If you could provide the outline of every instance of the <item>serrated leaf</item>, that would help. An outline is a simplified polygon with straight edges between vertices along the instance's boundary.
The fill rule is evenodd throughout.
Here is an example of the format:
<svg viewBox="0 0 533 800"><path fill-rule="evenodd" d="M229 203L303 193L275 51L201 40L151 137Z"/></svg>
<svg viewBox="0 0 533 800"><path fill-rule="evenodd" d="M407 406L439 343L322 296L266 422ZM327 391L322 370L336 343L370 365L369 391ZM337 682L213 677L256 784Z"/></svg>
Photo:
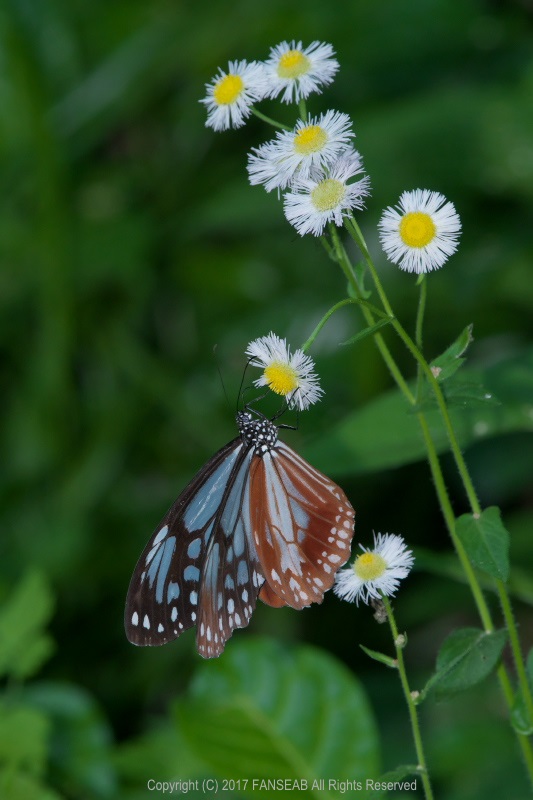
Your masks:
<svg viewBox="0 0 533 800"><path fill-rule="evenodd" d="M339 423L328 428L326 432L305 449L305 456L322 470L333 475L353 475L400 466L426 458L426 451L418 419L398 389L380 397L363 408L352 413ZM463 373L464 379L487 387L487 392L498 397L502 405L467 408L461 407L450 408L450 415L461 448L480 440L514 431L533 432L533 347L519 356L501 363L482 372L464 368ZM438 453L449 451L449 441L438 410L430 410L424 414Z"/></svg>
<svg viewBox="0 0 533 800"><path fill-rule="evenodd" d="M308 781L308 791L299 791L299 797L309 798L317 794L310 791L313 780L332 777L362 779L377 772L377 741L375 723L364 692L354 676L329 655L310 647L302 647L292 650L268 639L250 639L228 648L223 659L202 665L195 677L187 700L177 707L178 721L191 745L211 768L221 775L237 779L285 778ZM324 797L337 797L337 792L322 793Z"/></svg>
<svg viewBox="0 0 533 800"><path fill-rule="evenodd" d="M49 586L42 572L31 570L20 582L8 600L0 610L0 675L9 674L15 677L28 677L39 669L44 660L50 655L52 648L50 638L41 631L52 616L53 600Z"/></svg>
<svg viewBox="0 0 533 800"><path fill-rule="evenodd" d="M509 575L509 535L502 522L499 508L494 506L484 510L479 517L469 514L463 515L456 520L456 532L462 543L472 564L495 578L506 582Z"/></svg>
<svg viewBox="0 0 533 800"><path fill-rule="evenodd" d="M496 668L507 639L507 630L500 630L488 633L476 628L465 628L453 632L444 642L437 657L436 672L428 682L424 690L424 694L433 689L437 694L446 695L453 694L467 689L483 680Z"/></svg>
<svg viewBox="0 0 533 800"><path fill-rule="evenodd" d="M472 331L474 325L471 324L466 327L452 344L439 356L432 361L430 365L436 374L437 379L441 382L446 380L458 370L460 366L464 363L465 359L461 357L473 340Z"/></svg>
<svg viewBox="0 0 533 800"><path fill-rule="evenodd" d="M391 657L381 653L377 651L372 650L360 644L360 648L372 659L384 664L391 668L397 669L397 663L395 659Z"/></svg>

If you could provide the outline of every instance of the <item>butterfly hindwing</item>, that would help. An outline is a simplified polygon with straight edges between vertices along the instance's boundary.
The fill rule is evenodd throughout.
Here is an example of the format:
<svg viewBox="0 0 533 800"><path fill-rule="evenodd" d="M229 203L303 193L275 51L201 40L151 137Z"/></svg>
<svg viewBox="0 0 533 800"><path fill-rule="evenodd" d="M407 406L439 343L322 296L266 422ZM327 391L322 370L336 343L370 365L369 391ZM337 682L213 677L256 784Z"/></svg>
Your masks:
<svg viewBox="0 0 533 800"><path fill-rule="evenodd" d="M333 586L335 572L348 560L354 529L354 510L340 487L309 464L285 443L278 441L275 447L259 459L252 480L253 529L256 547L268 588L263 587L260 597L271 605L280 605L275 596L291 607L300 609L314 602L322 602L324 592Z"/></svg>
<svg viewBox="0 0 533 800"><path fill-rule="evenodd" d="M258 593L264 580L255 548L251 527L251 515L250 496L252 449L248 449L237 469L217 520L217 530L210 543L204 565L201 588L197 634L197 647L200 654L207 658L218 656L235 628L247 626L255 606Z"/></svg>

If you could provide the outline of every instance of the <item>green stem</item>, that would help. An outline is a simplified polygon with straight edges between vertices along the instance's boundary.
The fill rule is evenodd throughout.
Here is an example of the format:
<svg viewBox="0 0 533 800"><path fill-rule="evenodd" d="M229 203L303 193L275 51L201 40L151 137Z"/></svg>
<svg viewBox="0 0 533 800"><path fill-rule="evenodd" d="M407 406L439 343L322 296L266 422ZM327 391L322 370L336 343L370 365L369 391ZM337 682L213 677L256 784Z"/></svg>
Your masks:
<svg viewBox="0 0 533 800"><path fill-rule="evenodd" d="M255 107L251 107L251 112L257 117L268 124L276 128L288 131L292 130L292 128L269 117L264 114L256 109Z"/></svg>
<svg viewBox="0 0 533 800"><path fill-rule="evenodd" d="M386 596L382 594L382 600L386 610L396 652L396 660L401 683L404 695L408 708L415 747L417 756L418 766L421 776L426 800L432 800L433 794L426 762L419 722L417 710L409 685L404 661L402 645L399 639L399 635L391 604Z"/></svg>
<svg viewBox="0 0 533 800"><path fill-rule="evenodd" d="M494 625L479 582L461 542L456 535L455 526L455 517L447 491L435 446L425 416L422 412L418 412L417 417L421 426L428 456L429 463L439 502L448 530L471 590L477 609L486 631L494 631ZM374 334L376 344L397 385L410 405L416 405L416 399L399 370L385 342L380 334ZM361 295L353 268L339 237L336 229L333 225L330 230L337 260L348 280L353 292L356 296ZM531 783L533 783L533 752L528 737L515 731ZM496 672L508 707L512 709L514 701L514 693L505 667L501 665ZM357 225L354 220L353 232L349 230L363 254L371 272L375 276L375 270L364 241ZM444 398L435 378L428 367L433 388L437 384L438 393L441 398L452 439L455 443L454 455L459 454L461 463L464 464L447 411ZM376 285L385 309L391 315L391 323L396 321L378 278ZM370 310L362 306L363 313L370 326L375 321ZM521 672L526 675L519 646L515 653L515 660L521 664ZM515 624L511 614L507 621L512 637L516 636ZM474 507L480 508L473 488L471 493L467 492L470 499L475 500ZM500 588L505 603L509 603L505 588L502 584ZM428 366L420 353L422 363L417 359L418 364ZM470 479L465 465L461 475L465 474ZM409 339L410 344L419 353L415 344Z"/></svg>
<svg viewBox="0 0 533 800"><path fill-rule="evenodd" d="M375 333L374 339L382 357L394 380L408 400L411 405L415 405L415 398L408 385L396 364L381 334ZM362 300L358 283L353 268L344 248L341 243L336 227L332 225L330 230L337 262L341 267L356 298ZM375 321L371 311L362 304L362 310L366 320L369 325L373 325Z"/></svg>
<svg viewBox="0 0 533 800"><path fill-rule="evenodd" d="M300 118L304 121L308 120L307 119L306 101L302 98L300 100L298 105Z"/></svg>
<svg viewBox="0 0 533 800"><path fill-rule="evenodd" d="M304 344L300 348L305 352L312 345L318 334L332 315L340 308L350 304L359 304L358 299L347 298L337 303L326 312Z"/></svg>
<svg viewBox="0 0 533 800"><path fill-rule="evenodd" d="M415 337L416 345L422 353L423 347L423 323L426 305L427 293L427 283L424 275L422 274L419 279L419 284L420 288L415 329ZM420 401L421 397L423 375L420 365L417 363L417 389L416 393L418 402Z"/></svg>
<svg viewBox="0 0 533 800"><path fill-rule="evenodd" d="M503 614L509 633L509 638L519 682L522 695L527 708L529 720L533 722L533 699L526 671L515 621L509 596L506 587L499 579L496 584Z"/></svg>
<svg viewBox="0 0 533 800"><path fill-rule="evenodd" d="M417 362L421 370L426 376L435 396L444 424L450 445L473 514L481 514L481 507L453 428L448 409L442 390L428 363L417 346L396 318L383 288L376 269L370 256L359 227L354 219L350 219L346 226L348 231L362 252L384 308L387 313L392 317L391 323L395 330Z"/></svg>

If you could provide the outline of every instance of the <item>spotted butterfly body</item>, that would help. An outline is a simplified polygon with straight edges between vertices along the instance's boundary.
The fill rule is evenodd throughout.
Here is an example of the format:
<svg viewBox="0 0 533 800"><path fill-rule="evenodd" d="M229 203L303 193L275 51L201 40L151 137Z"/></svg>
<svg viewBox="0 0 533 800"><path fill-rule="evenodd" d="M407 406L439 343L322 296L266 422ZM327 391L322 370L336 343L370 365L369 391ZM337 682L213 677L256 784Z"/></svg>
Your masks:
<svg viewBox="0 0 533 800"><path fill-rule="evenodd" d="M336 572L349 558L355 513L343 491L278 438L278 429L274 423L264 418L255 419L248 410L237 414L238 436L215 454L187 486L156 529L138 562L131 581L126 602L125 627L128 638L135 645L162 645L196 624L198 653L207 658L219 656L235 628L244 627L249 623L257 598L274 607L286 605L298 609L323 600L324 593L332 586Z"/></svg>

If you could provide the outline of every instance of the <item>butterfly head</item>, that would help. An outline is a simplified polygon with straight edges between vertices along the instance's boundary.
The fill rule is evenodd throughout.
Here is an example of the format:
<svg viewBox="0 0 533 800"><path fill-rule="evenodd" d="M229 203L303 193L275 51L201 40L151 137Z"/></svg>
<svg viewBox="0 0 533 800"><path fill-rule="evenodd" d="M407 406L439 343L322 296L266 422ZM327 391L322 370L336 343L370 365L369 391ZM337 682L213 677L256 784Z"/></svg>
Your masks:
<svg viewBox="0 0 533 800"><path fill-rule="evenodd" d="M250 445L253 445L258 455L262 455L273 449L276 444L278 437L278 429L271 421L265 418L261 418L255 419L250 411L239 411L236 416L237 423L241 437Z"/></svg>

